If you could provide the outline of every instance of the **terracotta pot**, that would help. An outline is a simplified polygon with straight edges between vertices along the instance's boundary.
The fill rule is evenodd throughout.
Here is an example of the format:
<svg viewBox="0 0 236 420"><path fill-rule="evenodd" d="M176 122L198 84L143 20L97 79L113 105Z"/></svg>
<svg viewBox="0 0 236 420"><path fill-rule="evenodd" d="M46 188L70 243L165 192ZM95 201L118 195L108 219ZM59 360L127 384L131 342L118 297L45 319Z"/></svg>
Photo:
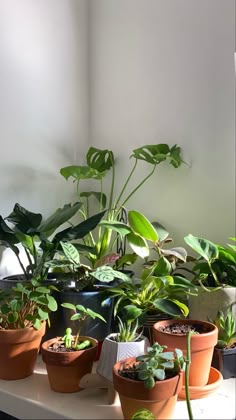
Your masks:
<svg viewBox="0 0 236 420"><path fill-rule="evenodd" d="M48 340L43 343L41 348L42 358L46 366L49 381L52 391L67 393L77 392L81 390L79 383L81 378L86 374L91 373L97 350L97 340L93 338L85 336L80 336L79 341L83 341L88 338L92 343L92 347L87 349L70 352L54 352L48 348L59 340L56 338Z"/></svg>
<svg viewBox="0 0 236 420"><path fill-rule="evenodd" d="M136 357L145 354L149 345L150 345L149 341L146 337L142 337L142 339L138 341L128 342L118 342L113 339L118 334L114 333L106 337L103 343L101 352L99 360L97 366L97 373L98 373L107 379L111 381L113 380L112 370L115 363L120 360L135 356Z"/></svg>
<svg viewBox="0 0 236 420"><path fill-rule="evenodd" d="M175 324L199 324L205 327L208 332L201 334L196 334L191 336L191 360L189 376L189 386L203 386L207 384L209 376L214 347L217 343L218 331L217 327L213 324L208 322L196 320L179 320L171 319L173 320L160 321L154 324L153 331L154 340L161 345L166 345L170 351L174 351L175 347L181 349L186 356L187 338L186 334L174 334L167 332L160 331L159 328Z"/></svg>
<svg viewBox="0 0 236 420"><path fill-rule="evenodd" d="M0 379L11 380L21 379L29 376L33 373L42 337L45 333L46 324L44 322L40 330L36 330L32 328L25 328L13 330L6 330L0 329Z"/></svg>
<svg viewBox="0 0 236 420"><path fill-rule="evenodd" d="M182 372L172 378L162 381L156 381L155 386L151 389L145 388L143 382L133 380L120 376L118 372L124 363L132 365L136 358L129 358L124 360L123 360L116 363L113 368L113 381L115 390L119 393L120 401L124 419L131 419L134 413L141 408L145 408L151 411L155 418L164 420L172 418L177 400L177 397L182 387L182 379L183 375Z"/></svg>

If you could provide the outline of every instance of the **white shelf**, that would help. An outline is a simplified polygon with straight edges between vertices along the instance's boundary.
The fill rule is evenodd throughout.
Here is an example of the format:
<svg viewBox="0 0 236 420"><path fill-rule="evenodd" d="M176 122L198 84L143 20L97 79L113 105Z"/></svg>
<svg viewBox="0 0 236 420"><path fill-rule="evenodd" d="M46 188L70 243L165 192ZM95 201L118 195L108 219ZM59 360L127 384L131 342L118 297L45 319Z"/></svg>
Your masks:
<svg viewBox="0 0 236 420"><path fill-rule="evenodd" d="M77 393L67 394L57 393L51 390L49 384L45 368L39 355L37 366L33 375L25 379L14 381L8 381L0 380L0 410L5 412L22 420L31 419L68 419L123 419L118 400L114 405L107 405L107 391L103 389L87 389ZM236 383L235 379L229 379L224 381L217 391L206 398L192 401L192 407L194 419L215 419L235 419L236 410L235 403L235 389ZM186 404L184 400L178 400L175 412L174 419L188 419Z"/></svg>

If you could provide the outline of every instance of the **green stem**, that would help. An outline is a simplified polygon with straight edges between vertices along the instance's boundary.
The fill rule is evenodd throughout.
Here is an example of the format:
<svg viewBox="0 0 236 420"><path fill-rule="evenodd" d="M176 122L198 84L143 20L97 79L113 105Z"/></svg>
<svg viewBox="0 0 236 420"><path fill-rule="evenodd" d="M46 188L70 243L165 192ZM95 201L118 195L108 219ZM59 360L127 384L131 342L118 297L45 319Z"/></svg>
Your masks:
<svg viewBox="0 0 236 420"><path fill-rule="evenodd" d="M112 177L111 188L110 193L109 204L108 209L110 210L112 208L113 198L114 192L115 176L115 166L114 161L113 159L112 170Z"/></svg>
<svg viewBox="0 0 236 420"><path fill-rule="evenodd" d="M116 208L117 207L122 196L132 176L136 168L138 161L137 159L136 159L133 167L128 177L127 178L126 182L125 182L123 187L115 203L114 208ZM121 207L123 206L119 206L119 208Z"/></svg>
<svg viewBox="0 0 236 420"><path fill-rule="evenodd" d="M211 263L209 262L208 264L211 271L213 277L217 286L220 286L220 283L215 272L212 267Z"/></svg>
<svg viewBox="0 0 236 420"><path fill-rule="evenodd" d="M136 187L126 198L121 205L120 208L125 206L125 205L127 202L135 193L148 179L152 176L156 168L156 165L154 165L154 167L152 171L139 183Z"/></svg>
<svg viewBox="0 0 236 420"><path fill-rule="evenodd" d="M193 416L192 411L190 399L189 386L189 372L191 361L191 345L190 347L191 336L193 333L194 332L190 331L187 336L187 353L185 361L186 362L185 373L185 392L187 408L188 412L189 420L193 420Z"/></svg>

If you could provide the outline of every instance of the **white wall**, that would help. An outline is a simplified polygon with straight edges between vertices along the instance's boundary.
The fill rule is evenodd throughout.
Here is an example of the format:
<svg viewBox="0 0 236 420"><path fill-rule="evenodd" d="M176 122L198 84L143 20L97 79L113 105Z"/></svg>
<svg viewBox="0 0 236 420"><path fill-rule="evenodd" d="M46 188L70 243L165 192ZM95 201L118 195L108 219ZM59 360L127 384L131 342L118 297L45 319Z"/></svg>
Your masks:
<svg viewBox="0 0 236 420"><path fill-rule="evenodd" d="M79 151L83 150L88 141L88 126L87 15L87 0L0 0L0 142L1 146L0 165L0 194L1 200L0 213L3 217L8 215L16 202L33 211L40 212L46 216L72 199L73 184L66 182L59 173L61 167L76 163L79 158ZM15 258L9 266L8 259L3 258L1 275L15 271Z"/></svg>
<svg viewBox="0 0 236 420"><path fill-rule="evenodd" d="M16 201L33 210L47 214L71 199L73 187L72 183L66 183L59 173L60 167L81 161L80 155L91 144L112 149L117 156L118 186L130 167L128 157L133 149L145 144L164 142L171 144L177 143L183 148L185 160L192 164L178 170L165 166L159 168L157 173L138 196L130 202L128 207L139 209L152 219L158 220L166 226L178 243L183 242L183 236L190 232L220 242L235 234L235 126L234 57L235 5L233 0L14 0L0 0L0 132L1 152L0 179L1 215L6 216ZM142 164L138 174L141 178L146 169Z"/></svg>
<svg viewBox="0 0 236 420"><path fill-rule="evenodd" d="M235 78L234 61L235 0L92 0L90 27L91 27L90 50L92 89L92 117L91 124L93 144L103 147L111 147L116 152L121 175L130 168L128 157L133 148L146 144L165 142L172 144L178 143L183 148L185 160L191 164L191 168L185 166L178 170L166 166L161 168L138 196L129 203L129 208L138 208L152 219L156 219L165 225L176 239L180 242L185 234L191 233L217 241L225 241L228 236L235 235L235 99L234 82Z"/></svg>

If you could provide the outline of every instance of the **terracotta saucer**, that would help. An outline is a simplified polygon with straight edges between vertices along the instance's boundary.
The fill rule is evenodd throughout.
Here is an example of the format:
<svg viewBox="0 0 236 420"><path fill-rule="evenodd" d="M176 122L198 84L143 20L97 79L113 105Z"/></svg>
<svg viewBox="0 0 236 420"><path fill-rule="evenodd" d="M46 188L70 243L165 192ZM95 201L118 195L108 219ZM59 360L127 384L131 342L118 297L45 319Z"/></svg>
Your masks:
<svg viewBox="0 0 236 420"><path fill-rule="evenodd" d="M223 380L222 374L216 369L212 367L211 366L208 382L205 386L190 386L189 389L190 395L190 399L200 399L206 397L210 394L216 391L222 382ZM178 396L181 399L185 399L185 386L183 386Z"/></svg>

